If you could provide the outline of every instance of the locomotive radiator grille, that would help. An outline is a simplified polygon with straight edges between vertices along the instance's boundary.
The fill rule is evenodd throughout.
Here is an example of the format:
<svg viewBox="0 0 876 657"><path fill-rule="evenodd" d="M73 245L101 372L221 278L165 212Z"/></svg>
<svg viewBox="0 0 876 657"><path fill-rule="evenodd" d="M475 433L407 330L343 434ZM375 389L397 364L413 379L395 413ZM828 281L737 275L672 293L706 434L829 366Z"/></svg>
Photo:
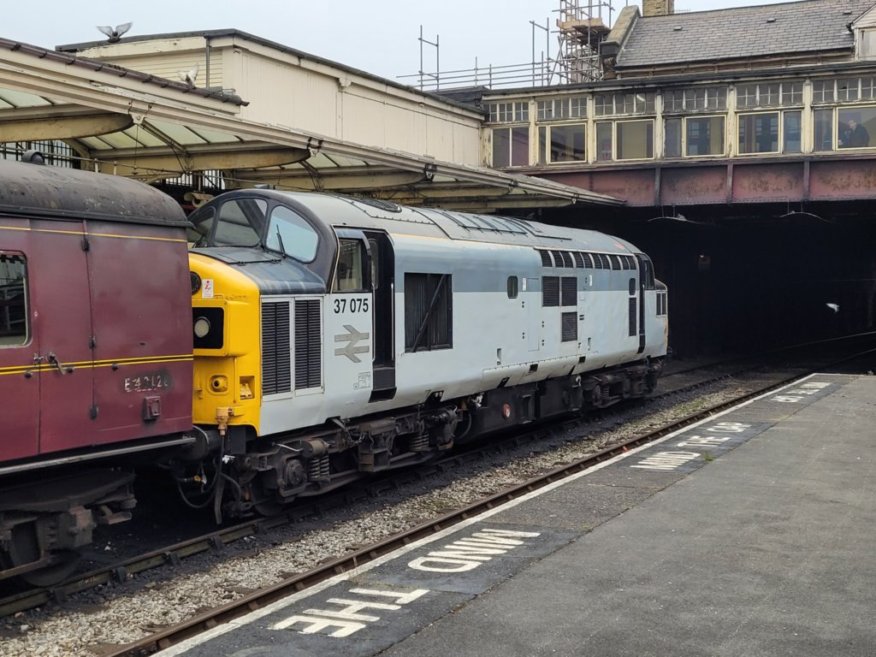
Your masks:
<svg viewBox="0 0 876 657"><path fill-rule="evenodd" d="M285 302L278 303L265 303L262 307L262 387L264 395L283 393L291 391L291 374L290 311L289 304Z"/></svg>
<svg viewBox="0 0 876 657"><path fill-rule="evenodd" d="M561 341L564 342L576 341L578 336L578 317L577 312L568 312L562 313L561 320Z"/></svg>
<svg viewBox="0 0 876 657"><path fill-rule="evenodd" d="M296 389L320 387L321 383L321 334L320 301L313 299L308 300L296 300L295 305L295 385Z"/></svg>

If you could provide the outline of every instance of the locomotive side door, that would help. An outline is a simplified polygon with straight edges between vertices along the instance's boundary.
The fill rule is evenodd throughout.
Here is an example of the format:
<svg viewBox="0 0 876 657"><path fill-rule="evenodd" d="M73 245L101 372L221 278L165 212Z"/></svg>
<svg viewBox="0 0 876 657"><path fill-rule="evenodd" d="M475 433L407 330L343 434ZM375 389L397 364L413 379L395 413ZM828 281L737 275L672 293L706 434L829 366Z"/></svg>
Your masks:
<svg viewBox="0 0 876 657"><path fill-rule="evenodd" d="M32 310L30 306L32 295L29 273L32 264L29 258L29 231L12 229L0 219L0 399L4 399L3 430L0 434L0 462L35 455L38 449L39 413L39 364L35 362L35 354L39 354L39 343L33 332Z"/></svg>
<svg viewBox="0 0 876 657"><path fill-rule="evenodd" d="M646 323L645 294L645 289L653 289L653 272L650 261L641 255L636 256L639 267L639 281L638 290L639 298L638 302L639 314L639 344L638 353L643 353L646 345Z"/></svg>
<svg viewBox="0 0 876 657"><path fill-rule="evenodd" d="M29 267L34 335L40 349L34 352L40 360L40 413L39 450L42 454L89 445L93 413L93 374L91 298L87 268L84 226L82 222L33 221Z"/></svg>
<svg viewBox="0 0 876 657"><path fill-rule="evenodd" d="M371 278L373 293L373 329L374 333L373 382L371 401L392 399L396 392L394 345L394 254L392 244L385 232L369 231L365 233L368 240L371 266Z"/></svg>
<svg viewBox="0 0 876 657"><path fill-rule="evenodd" d="M360 230L337 228L339 251L331 292L327 297L328 306L325 321L325 332L328 351L331 355L326 364L326 382L350 386L345 388L338 388L330 392L336 399L348 393L358 403L369 398L374 387L372 358L373 350L373 299L370 262L370 249L368 241Z"/></svg>

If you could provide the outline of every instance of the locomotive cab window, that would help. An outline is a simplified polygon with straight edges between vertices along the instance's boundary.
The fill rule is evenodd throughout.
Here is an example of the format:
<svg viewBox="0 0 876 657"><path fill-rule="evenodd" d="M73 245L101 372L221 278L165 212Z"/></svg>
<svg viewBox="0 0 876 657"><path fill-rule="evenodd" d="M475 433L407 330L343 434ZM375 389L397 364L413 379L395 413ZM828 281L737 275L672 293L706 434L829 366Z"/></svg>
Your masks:
<svg viewBox="0 0 876 657"><path fill-rule="evenodd" d="M339 250L338 261L333 288L333 292L359 292L368 290L367 264L368 260L364 242L360 240L341 238L339 242Z"/></svg>
<svg viewBox="0 0 876 657"><path fill-rule="evenodd" d="M263 227L267 204L263 199L237 199L228 201L221 205L219 209L218 219L211 242L212 246L229 246L252 247L259 246L261 242L260 234Z"/></svg>
<svg viewBox="0 0 876 657"><path fill-rule="evenodd" d="M26 344L29 336L28 324L26 263L23 256L16 254L8 254L0 253L0 348L19 346Z"/></svg>
<svg viewBox="0 0 876 657"><path fill-rule="evenodd" d="M292 210L284 206L276 206L271 212L265 244L267 248L305 263L312 262L316 255L318 243L318 235L308 222Z"/></svg>

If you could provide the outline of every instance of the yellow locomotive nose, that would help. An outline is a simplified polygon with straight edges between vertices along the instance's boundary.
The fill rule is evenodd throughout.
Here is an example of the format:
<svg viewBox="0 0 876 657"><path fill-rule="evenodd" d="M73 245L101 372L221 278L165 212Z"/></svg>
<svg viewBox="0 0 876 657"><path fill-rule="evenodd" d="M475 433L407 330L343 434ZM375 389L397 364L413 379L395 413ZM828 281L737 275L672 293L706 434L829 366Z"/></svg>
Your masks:
<svg viewBox="0 0 876 657"><path fill-rule="evenodd" d="M260 378L259 339L259 314L260 293L257 286L246 276L218 260L195 253L189 253L192 285L194 367L193 388L193 419L196 424L209 426L242 425L252 427L257 434L259 427L259 415L257 382Z"/></svg>

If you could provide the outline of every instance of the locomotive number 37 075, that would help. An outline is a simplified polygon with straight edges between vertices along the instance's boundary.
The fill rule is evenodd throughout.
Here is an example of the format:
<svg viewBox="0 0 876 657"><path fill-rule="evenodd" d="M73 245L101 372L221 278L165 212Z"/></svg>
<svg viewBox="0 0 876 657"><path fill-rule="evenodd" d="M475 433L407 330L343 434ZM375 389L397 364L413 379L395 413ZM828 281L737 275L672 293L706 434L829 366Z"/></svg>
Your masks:
<svg viewBox="0 0 876 657"><path fill-rule="evenodd" d="M348 298L344 297L338 297L334 299L334 313L338 314L346 312L359 313L364 313L369 311L369 299L366 297L352 297Z"/></svg>

